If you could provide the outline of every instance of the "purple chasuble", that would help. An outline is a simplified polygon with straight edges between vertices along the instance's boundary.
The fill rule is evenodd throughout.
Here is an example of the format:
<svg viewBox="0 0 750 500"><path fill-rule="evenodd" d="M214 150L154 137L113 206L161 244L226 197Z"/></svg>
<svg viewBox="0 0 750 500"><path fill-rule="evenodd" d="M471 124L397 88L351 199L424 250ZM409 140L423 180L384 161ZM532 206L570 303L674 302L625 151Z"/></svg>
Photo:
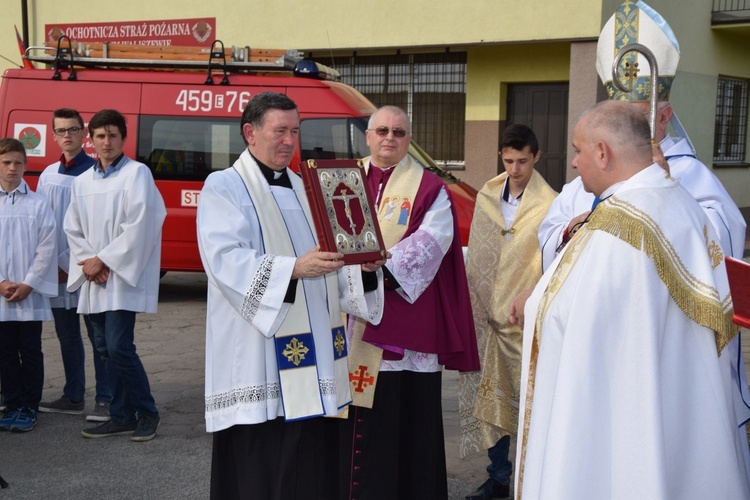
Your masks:
<svg viewBox="0 0 750 500"><path fill-rule="evenodd" d="M383 317L379 325L367 324L363 336L364 340L384 349L383 359L397 360L402 358L404 349L425 353L437 353L439 363L450 369L465 371L476 371L480 369L478 351L455 207L451 201L451 211L453 219L454 237L451 246L442 261L433 281L412 305L394 290L385 290ZM402 240L408 237L418 230L424 217L445 184L437 175L425 170L415 199L412 204L412 214ZM373 165L368 174L368 183L373 197L379 197L384 190L393 169L382 171Z"/></svg>

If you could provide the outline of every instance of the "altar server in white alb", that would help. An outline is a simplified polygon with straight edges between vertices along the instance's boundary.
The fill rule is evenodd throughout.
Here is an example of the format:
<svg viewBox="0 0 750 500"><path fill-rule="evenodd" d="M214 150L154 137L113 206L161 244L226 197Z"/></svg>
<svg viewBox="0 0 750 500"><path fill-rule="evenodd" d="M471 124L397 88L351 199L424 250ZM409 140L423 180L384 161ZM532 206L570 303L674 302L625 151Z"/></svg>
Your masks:
<svg viewBox="0 0 750 500"><path fill-rule="evenodd" d="M731 323L732 308L721 246L705 212L679 182L652 160L649 125L642 113L630 104L606 100L584 114L574 130L575 166L586 190L603 199L540 281L526 304L517 459L516 493L523 499L570 498L750 498L744 451L748 441L738 434L733 399L734 386L729 358L720 355L740 329Z"/></svg>
<svg viewBox="0 0 750 500"><path fill-rule="evenodd" d="M37 413L42 394L44 371L42 348L42 321L52 319L49 298L57 295L57 270L54 264L56 257L56 226L52 210L44 197L33 192L23 178L27 161L26 152L22 143L14 138L0 139L0 246L2 253L0 260L0 377L6 410L0 416L0 430L19 432L31 431L37 423ZM11 438L3 438L3 450L13 446Z"/></svg>
<svg viewBox="0 0 750 500"><path fill-rule="evenodd" d="M337 498L338 451L338 419L318 417L335 416L351 402L342 310L376 323L380 320L383 303L381 261L359 266L343 266L341 253L319 251L309 205L301 179L287 168L298 143L299 115L295 103L283 94L265 92L251 98L241 118L241 133L248 146L231 168L209 175L199 198L197 222L199 248L208 279L205 397L207 431L214 433L210 497L217 499L324 499Z"/></svg>
<svg viewBox="0 0 750 500"><path fill-rule="evenodd" d="M85 374L85 353L80 324L81 318L77 311L78 292L67 292L68 267L70 262L67 238L63 229L64 218L70 202L71 185L75 178L95 165L96 161L85 152L82 146L86 136L83 119L75 109L61 108L53 111L52 126L54 140L62 151L60 159L47 167L39 177L37 192L47 198L54 213L57 226L58 257L57 261L59 288L58 296L50 301L65 374L65 383L62 396L56 400L40 403L40 411L78 415L83 413L85 405L84 397L86 385ZM85 418L89 421L108 421L111 392L109 378L101 355L96 351L93 334L88 319L84 317L87 332L92 345L96 384L96 401L93 411Z"/></svg>
<svg viewBox="0 0 750 500"><path fill-rule="evenodd" d="M597 45L597 71L611 99L632 102L644 113L649 113L650 73L648 61L638 54L639 73L632 83L632 92L622 92L612 82L612 67L616 53L627 43L638 42L645 44L655 55L659 71L659 100L654 134L669 165L670 173L698 202L716 233L723 253L738 258L743 257L746 223L739 209L716 176L698 159L668 100L680 55L678 42L665 19L642 1L636 3L625 1L603 28ZM564 186L562 192L554 201L540 228L539 236L545 270L550 266L560 248L565 245L599 200L592 193L586 192L580 177ZM740 336L736 336L722 355L731 358L731 371L735 386L734 403L739 436L746 436L745 424L750 420L750 396L740 343ZM685 137L674 137L666 134L669 123ZM634 63L635 54L623 57L623 62ZM745 457L750 468L750 452ZM690 439L700 439L699 434Z"/></svg>
<svg viewBox="0 0 750 500"><path fill-rule="evenodd" d="M81 431L84 438L100 438L118 435L128 435L132 441L147 441L155 437L160 418L151 392L147 374L136 351L134 337L136 313L155 313L157 309L160 272L161 230L167 212L148 167L127 157L123 151L127 130L125 117L116 110L105 109L95 114L89 122L89 132L99 158L95 166L80 175L72 182L70 204L63 224L70 248L68 291L79 290L78 313L89 315L97 351L103 356L113 384L113 396L110 407L111 422Z"/></svg>

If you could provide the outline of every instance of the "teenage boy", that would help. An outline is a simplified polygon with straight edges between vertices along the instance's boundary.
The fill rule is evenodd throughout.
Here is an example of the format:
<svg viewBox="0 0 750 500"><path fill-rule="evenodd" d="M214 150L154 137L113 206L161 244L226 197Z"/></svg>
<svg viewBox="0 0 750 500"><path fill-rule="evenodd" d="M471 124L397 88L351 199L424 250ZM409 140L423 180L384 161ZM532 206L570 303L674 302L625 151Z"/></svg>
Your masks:
<svg viewBox="0 0 750 500"><path fill-rule="evenodd" d="M41 398L44 375L41 335L43 321L52 319L49 298L57 295L57 274L54 264L56 253L56 234L54 217L46 200L32 191L22 178L26 165L26 153L23 144L15 139L0 139L0 246L3 250L3 257L0 262L0 368L6 407L0 422L0 429L12 431L25 432L32 430L36 424L38 407Z"/></svg>
<svg viewBox="0 0 750 500"><path fill-rule="evenodd" d="M46 168L39 178L37 192L47 198L53 210L58 229L57 236L58 253L57 266L59 287L58 296L50 301L61 352L66 381L62 397L50 402L41 402L39 406L41 412L48 412L81 415L84 411L85 376L84 351L79 315L77 311L78 291L68 292L66 288L69 264L69 249L66 236L63 230L63 222L70 200L71 185L76 177L91 168L97 162L84 151L82 146L86 133L81 115L75 109L61 108L54 111L52 123L54 139L62 151L60 159ZM111 384L102 357L94 348L93 354L96 384L95 407L85 420L105 422L110 420L109 409L112 396ZM93 332L86 316L84 318L89 339L94 347Z"/></svg>
<svg viewBox="0 0 750 500"><path fill-rule="evenodd" d="M517 430L521 366L522 330L517 321L509 316L514 299L525 290L532 289L542 275L540 247L537 238L539 226L557 194L534 168L541 155L535 133L526 125L514 124L505 129L500 141L500 156L505 172L486 183L478 195L467 253L467 273L482 370L461 375L459 387L459 403L461 431L460 456L486 449L491 463L487 468L489 478L475 491L467 496L467 500L485 500L508 497L512 466L508 458L511 435L515 435Z"/></svg>
<svg viewBox="0 0 750 500"><path fill-rule="evenodd" d="M134 336L136 314L140 312L155 313L157 309L160 268L161 232L166 210L148 167L127 157L123 151L127 130L125 117L116 110L106 109L95 114L88 123L89 133L99 158L95 166L77 177L71 186L71 199L64 223L70 249L68 291L80 290L77 312L89 315L97 351L102 355L113 381L113 397L110 408L111 420L97 427L84 429L81 436L88 438L99 438L117 435L129 435L132 441L146 441L154 438L160 420L146 372L136 351Z"/></svg>

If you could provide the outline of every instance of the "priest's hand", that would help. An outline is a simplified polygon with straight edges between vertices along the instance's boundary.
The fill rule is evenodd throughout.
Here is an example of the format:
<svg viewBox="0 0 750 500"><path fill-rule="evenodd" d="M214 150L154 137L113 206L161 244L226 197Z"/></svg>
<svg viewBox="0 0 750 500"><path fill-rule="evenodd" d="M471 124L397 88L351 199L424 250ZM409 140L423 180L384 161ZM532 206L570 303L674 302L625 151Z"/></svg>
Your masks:
<svg viewBox="0 0 750 500"><path fill-rule="evenodd" d="M591 211L587 211L572 219L567 228L566 232L568 237L572 237L583 224L591 213Z"/></svg>
<svg viewBox="0 0 750 500"><path fill-rule="evenodd" d="M24 283L17 283L14 293L8 298L7 297L7 302L19 302L27 298L32 291L32 287Z"/></svg>
<svg viewBox="0 0 750 500"><path fill-rule="evenodd" d="M524 325L524 308L526 302L533 291L533 288L529 288L518 294L514 299L511 305L509 318L510 324L518 324L522 329Z"/></svg>
<svg viewBox="0 0 750 500"><path fill-rule="evenodd" d="M364 263L361 264L362 270L366 272L374 272L384 265L385 265L386 261L392 257L392 255L390 252L386 252L385 259Z"/></svg>
<svg viewBox="0 0 750 500"><path fill-rule="evenodd" d="M62 269L58 267L58 283L67 283L68 277L68 273Z"/></svg>
<svg viewBox="0 0 750 500"><path fill-rule="evenodd" d="M292 275L292 279L303 278L315 278L338 270L344 266L343 254L336 252L321 252L318 245L309 252L296 259Z"/></svg>

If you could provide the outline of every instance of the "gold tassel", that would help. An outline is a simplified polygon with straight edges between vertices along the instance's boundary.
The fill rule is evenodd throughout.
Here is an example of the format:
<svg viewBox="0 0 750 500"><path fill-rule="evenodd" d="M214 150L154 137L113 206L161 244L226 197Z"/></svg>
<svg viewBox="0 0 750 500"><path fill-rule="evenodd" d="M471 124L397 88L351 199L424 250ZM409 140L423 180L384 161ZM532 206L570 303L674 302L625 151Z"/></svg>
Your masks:
<svg viewBox="0 0 750 500"><path fill-rule="evenodd" d="M681 310L692 320L698 324L714 331L716 335L716 344L718 354L740 330L732 322L732 309L725 311L727 300L721 301L717 290L703 283L689 273L668 241L652 223L650 228L647 222L622 209L612 206L619 201L612 198L612 203L600 205L592 215L585 230L602 230L629 244L636 249L644 252L654 262L661 280L667 288L672 298ZM636 211L631 205L626 207L630 210ZM646 219L645 214L641 213L642 218Z"/></svg>

